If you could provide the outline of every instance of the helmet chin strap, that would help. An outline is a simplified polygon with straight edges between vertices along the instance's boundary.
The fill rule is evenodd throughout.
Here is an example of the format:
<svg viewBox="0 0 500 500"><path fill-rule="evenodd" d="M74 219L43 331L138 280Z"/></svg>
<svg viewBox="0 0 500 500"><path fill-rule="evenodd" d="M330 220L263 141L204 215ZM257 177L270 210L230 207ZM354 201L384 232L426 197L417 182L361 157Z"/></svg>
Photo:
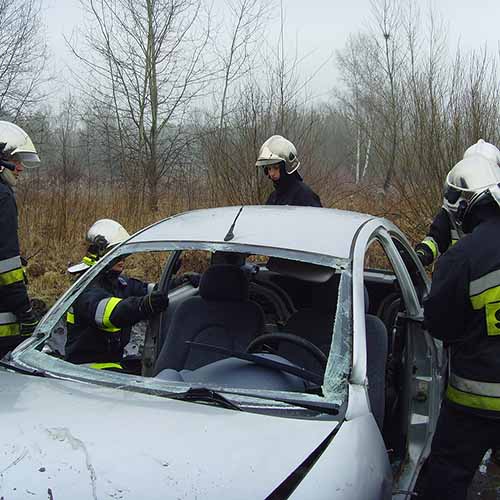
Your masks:
<svg viewBox="0 0 500 500"><path fill-rule="evenodd" d="M17 181L17 179L11 170L3 166L0 166L0 177L4 182L12 187L16 185Z"/></svg>

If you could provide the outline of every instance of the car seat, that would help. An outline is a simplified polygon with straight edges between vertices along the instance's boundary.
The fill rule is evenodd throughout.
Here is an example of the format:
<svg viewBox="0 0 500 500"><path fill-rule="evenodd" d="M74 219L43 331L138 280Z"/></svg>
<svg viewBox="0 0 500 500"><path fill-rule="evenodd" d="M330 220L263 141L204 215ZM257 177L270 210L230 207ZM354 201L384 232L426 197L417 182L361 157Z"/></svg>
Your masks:
<svg viewBox="0 0 500 500"><path fill-rule="evenodd" d="M224 264L210 266L202 276L199 288L199 296L190 297L178 306L173 315L170 327L155 366L155 374L168 367L177 370L187 369L192 370L226 357L220 353L208 351L189 344L190 341L213 345L236 351L244 352L252 339L263 333L264 316L260 307L248 299L248 280L243 270L236 266Z"/></svg>

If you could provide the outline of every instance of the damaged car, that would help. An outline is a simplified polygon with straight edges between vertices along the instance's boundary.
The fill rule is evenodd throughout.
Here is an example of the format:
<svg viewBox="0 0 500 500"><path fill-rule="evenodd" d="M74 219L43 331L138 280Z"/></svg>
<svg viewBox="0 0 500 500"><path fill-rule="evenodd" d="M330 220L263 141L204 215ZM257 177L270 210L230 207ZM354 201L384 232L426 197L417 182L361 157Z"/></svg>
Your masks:
<svg viewBox="0 0 500 500"><path fill-rule="evenodd" d="M34 335L0 361L2 433L0 439L0 496L10 499L23 498L144 498L391 499L410 498L420 469L429 451L441 399L445 361L441 344L429 336L423 326L422 301L429 288L429 279L403 233L388 220L368 215L325 208L248 206L197 210L173 216L139 231L89 269L55 304L40 323ZM73 303L112 262L126 257L129 272L141 273L169 296L168 309L146 322L119 370L99 370L65 361L63 349L54 349L54 340L63 330ZM182 273L201 277L172 287Z"/></svg>

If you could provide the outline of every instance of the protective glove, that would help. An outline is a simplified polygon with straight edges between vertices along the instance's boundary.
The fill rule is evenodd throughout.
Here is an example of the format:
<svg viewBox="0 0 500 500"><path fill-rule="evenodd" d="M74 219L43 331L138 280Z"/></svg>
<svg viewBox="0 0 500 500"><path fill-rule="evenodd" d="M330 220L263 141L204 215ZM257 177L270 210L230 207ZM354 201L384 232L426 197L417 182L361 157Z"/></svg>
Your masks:
<svg viewBox="0 0 500 500"><path fill-rule="evenodd" d="M27 336L32 334L36 327L39 321L34 314L31 308L29 310L23 313L16 315L20 325L20 335L24 335Z"/></svg>
<svg viewBox="0 0 500 500"><path fill-rule="evenodd" d="M165 293L157 291L153 291L149 294L144 296L141 301L139 307L140 311L142 311L147 318L163 311L168 307L169 301L168 297Z"/></svg>
<svg viewBox="0 0 500 500"><path fill-rule="evenodd" d="M433 263L434 257L430 248L427 245L420 243L415 246L416 253L423 266L427 266Z"/></svg>

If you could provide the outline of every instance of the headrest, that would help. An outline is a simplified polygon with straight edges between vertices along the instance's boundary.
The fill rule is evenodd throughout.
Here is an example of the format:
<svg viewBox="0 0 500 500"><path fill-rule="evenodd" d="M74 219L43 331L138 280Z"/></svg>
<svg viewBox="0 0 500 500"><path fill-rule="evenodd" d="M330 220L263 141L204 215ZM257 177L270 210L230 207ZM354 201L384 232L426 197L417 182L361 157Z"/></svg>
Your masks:
<svg viewBox="0 0 500 500"><path fill-rule="evenodd" d="M321 283L315 283L312 289L312 307L314 310L334 314L336 309L339 289L340 274L334 274L328 281Z"/></svg>
<svg viewBox="0 0 500 500"><path fill-rule="evenodd" d="M243 270L236 266L224 264L210 266L202 275L199 288L201 297L207 300L214 301L236 301L240 302L248 299L248 281Z"/></svg>
<svg viewBox="0 0 500 500"><path fill-rule="evenodd" d="M212 254L211 261L211 265L228 264L235 266L244 266L246 259L246 255L240 253L220 251L217 251Z"/></svg>

